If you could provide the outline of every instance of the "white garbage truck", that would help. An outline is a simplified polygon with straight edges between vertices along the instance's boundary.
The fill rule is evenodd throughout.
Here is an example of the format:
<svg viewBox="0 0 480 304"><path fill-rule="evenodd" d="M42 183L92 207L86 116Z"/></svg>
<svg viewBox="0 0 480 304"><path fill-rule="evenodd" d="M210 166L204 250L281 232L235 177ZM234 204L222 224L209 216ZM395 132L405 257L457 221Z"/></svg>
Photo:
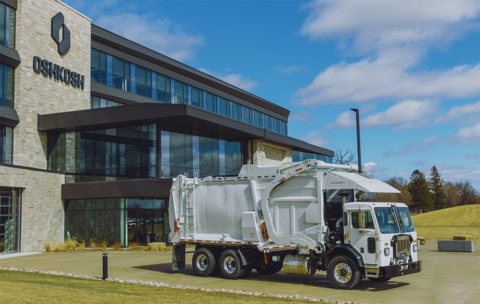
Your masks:
<svg viewBox="0 0 480 304"><path fill-rule="evenodd" d="M210 276L220 273L225 279L239 279L248 276L253 268L262 275L272 274L282 270L287 274L313 276L317 270L326 271L328 279L335 288L346 289L356 288L363 278L376 282L385 282L394 277L421 272L421 261L416 258L420 247L407 206L402 203L387 203L360 201L357 197L364 193L399 193L396 189L383 182L356 172L352 166L331 164L311 159L279 167L244 165L238 176L213 176L202 178L179 175L173 182L169 203L169 215L171 231L169 241L173 244L172 263L173 270L185 269L185 245L195 245L192 264L195 273L200 276Z"/></svg>

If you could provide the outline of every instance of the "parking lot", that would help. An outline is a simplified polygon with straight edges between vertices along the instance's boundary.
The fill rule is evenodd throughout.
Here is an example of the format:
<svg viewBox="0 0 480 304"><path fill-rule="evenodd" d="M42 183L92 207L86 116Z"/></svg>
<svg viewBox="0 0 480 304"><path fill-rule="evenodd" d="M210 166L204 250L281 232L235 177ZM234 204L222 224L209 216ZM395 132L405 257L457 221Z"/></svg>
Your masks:
<svg viewBox="0 0 480 304"><path fill-rule="evenodd" d="M422 246L419 255L423 262L423 269L421 273L395 278L387 283L373 283L366 279L354 290L337 290L330 285L324 272L318 272L312 277L295 276L287 275L282 271L275 275L261 276L254 270L249 277L239 280L227 280L220 277L199 277L194 274L190 264L192 253L187 254L187 269L180 271L171 271L171 252L133 252L109 251L109 276L126 280L132 279L215 289L228 289L286 295L297 295L318 298L332 299L340 301L354 301L358 303L477 303L480 296L480 245L476 245L474 253L437 252L436 241L430 240L426 245ZM0 266L4 267L27 268L48 271L48 270L101 277L102 273L102 251L80 252L46 253L12 258L0 259ZM186 250L193 250L193 247Z"/></svg>

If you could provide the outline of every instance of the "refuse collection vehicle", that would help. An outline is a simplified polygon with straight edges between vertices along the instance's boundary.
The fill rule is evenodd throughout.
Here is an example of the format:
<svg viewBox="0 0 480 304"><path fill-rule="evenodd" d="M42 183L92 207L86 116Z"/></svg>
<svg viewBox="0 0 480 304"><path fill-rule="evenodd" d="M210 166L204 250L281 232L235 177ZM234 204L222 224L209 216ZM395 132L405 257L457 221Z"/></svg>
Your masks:
<svg viewBox="0 0 480 304"><path fill-rule="evenodd" d="M173 244L172 263L173 270L185 269L185 248L187 244L196 245L191 265L197 275L206 276L219 274L228 279L239 279L248 276L253 269L262 274L272 274L282 270L287 274L311 276L318 270L325 271L330 282L335 288L354 289L364 277L375 282L385 282L394 277L421 272L421 261L416 258L419 245L407 206L402 203L386 203L357 201L357 195L362 193L398 193L399 191L385 183L357 172L350 165L335 165L312 159L280 167L244 165L238 176L213 176L202 178L179 175L173 182L169 203L169 215L171 231L169 241ZM335 202L332 197L342 198Z"/></svg>

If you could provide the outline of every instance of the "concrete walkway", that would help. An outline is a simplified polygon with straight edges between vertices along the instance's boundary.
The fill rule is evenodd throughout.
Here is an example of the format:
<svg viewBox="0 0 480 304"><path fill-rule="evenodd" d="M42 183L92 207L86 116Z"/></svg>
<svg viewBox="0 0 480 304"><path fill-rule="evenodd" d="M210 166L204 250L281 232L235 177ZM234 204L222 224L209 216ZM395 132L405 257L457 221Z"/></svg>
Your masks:
<svg viewBox="0 0 480 304"><path fill-rule="evenodd" d="M361 303L478 303L480 296L480 245L476 245L474 253L454 253L437 251L436 241L429 240L426 245L422 246L419 255L423 262L423 269L421 273L395 278L387 283L373 283L366 279L354 290L337 290L330 285L324 272L318 272L312 277L295 276L287 275L282 271L277 274L265 276L260 275L255 271L247 278L239 280L227 280L220 277L199 277L194 274L190 264L192 254L187 254L187 269L180 271L171 271L171 252L125 252L109 251L109 276L126 280L132 279L215 289L228 289L287 295L298 294L302 297L322 298ZM102 251L82 252L48 253L1 259L0 266L4 267L27 268L48 271L54 271L102 277Z"/></svg>

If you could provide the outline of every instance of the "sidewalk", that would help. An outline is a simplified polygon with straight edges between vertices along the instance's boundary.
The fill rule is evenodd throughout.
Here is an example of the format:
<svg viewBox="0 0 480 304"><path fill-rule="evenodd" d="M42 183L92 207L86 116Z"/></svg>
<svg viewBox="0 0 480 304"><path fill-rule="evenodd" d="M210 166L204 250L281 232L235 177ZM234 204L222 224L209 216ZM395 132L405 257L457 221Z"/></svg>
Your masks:
<svg viewBox="0 0 480 304"><path fill-rule="evenodd" d="M436 241L429 241L422 246L419 255L423 262L423 268L421 273L395 278L387 283L373 283L365 278L356 290L336 290L329 284L324 271L310 277L287 275L282 271L275 275L261 276L254 270L248 278L237 280L227 280L220 277L199 277L194 274L190 264L192 254L187 254L187 268L182 271L171 271L171 252L130 252L112 251L108 253L109 276L126 280L139 280L200 287L214 289L228 289L287 295L294 295L298 294L302 297L322 298L363 303L478 303L480 295L480 245L476 245L474 253L461 253L437 252ZM26 268L47 271L53 271L102 277L102 251L80 252L46 253L0 259L0 266L5 267Z"/></svg>

